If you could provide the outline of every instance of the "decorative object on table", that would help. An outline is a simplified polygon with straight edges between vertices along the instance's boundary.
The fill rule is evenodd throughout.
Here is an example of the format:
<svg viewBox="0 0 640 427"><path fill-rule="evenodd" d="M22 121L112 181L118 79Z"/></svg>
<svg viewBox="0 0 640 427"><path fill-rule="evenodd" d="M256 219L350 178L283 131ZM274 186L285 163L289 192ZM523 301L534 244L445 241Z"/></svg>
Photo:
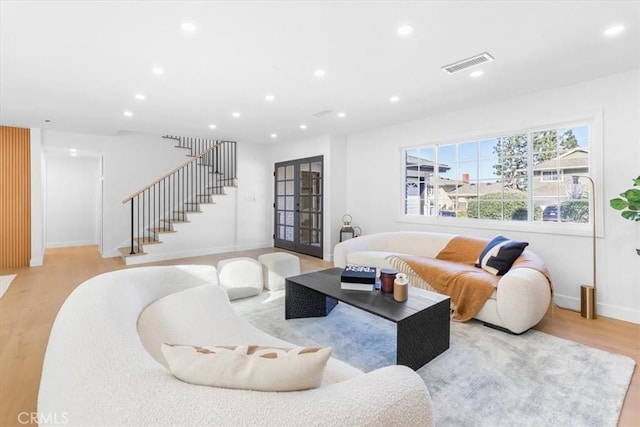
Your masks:
<svg viewBox="0 0 640 427"><path fill-rule="evenodd" d="M631 221L640 222L640 189L635 188L631 188L622 193L616 198L610 199L610 206L614 209L622 211L621 214L622 217ZM633 179L634 187L640 187L640 175L637 178ZM635 252L640 256L640 250L638 247Z"/></svg>
<svg viewBox="0 0 640 427"><path fill-rule="evenodd" d="M356 237L355 235L355 231L352 225L352 218L350 214L344 214L342 218L343 225L340 230L340 242Z"/></svg>
<svg viewBox="0 0 640 427"><path fill-rule="evenodd" d="M358 237L362 235L362 231L361 227L357 226L353 226L354 232L354 237Z"/></svg>
<svg viewBox="0 0 640 427"><path fill-rule="evenodd" d="M398 272L396 269L390 268L384 268L380 270L381 291L387 293L392 293L394 290L394 281Z"/></svg>
<svg viewBox="0 0 640 427"><path fill-rule="evenodd" d="M571 181L568 185L567 193L571 198L575 195L581 198L583 193L580 181L580 178L586 178L591 184L591 189L590 196L592 201L591 208L592 215L589 216L589 221L592 226L591 234L592 240L592 250L593 280L592 285L582 285L580 290L581 316L588 319L597 319L596 308L596 221L595 214L596 210L595 201L595 182L589 176L583 175L573 175Z"/></svg>
<svg viewBox="0 0 640 427"><path fill-rule="evenodd" d="M341 289L346 290L354 290L373 291L376 280L376 267L356 266L346 266L341 275Z"/></svg>
<svg viewBox="0 0 640 427"><path fill-rule="evenodd" d="M403 302L407 301L408 297L408 288L409 282L405 273L397 273L395 277L394 285L393 289L394 299L398 302Z"/></svg>

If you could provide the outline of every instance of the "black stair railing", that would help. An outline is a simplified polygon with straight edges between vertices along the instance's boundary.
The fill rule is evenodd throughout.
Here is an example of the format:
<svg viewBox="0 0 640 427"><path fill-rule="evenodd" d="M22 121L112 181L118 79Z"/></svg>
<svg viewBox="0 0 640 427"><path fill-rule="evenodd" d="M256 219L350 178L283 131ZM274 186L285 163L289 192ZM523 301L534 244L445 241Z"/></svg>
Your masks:
<svg viewBox="0 0 640 427"><path fill-rule="evenodd" d="M197 212L201 203L209 202L211 195L224 193L224 186L235 186L237 166L236 143L232 141L216 141L188 138L164 137L178 140L182 148L190 148L193 158L182 164L123 200L123 204L130 203L130 214L131 218L130 235L131 240L130 251L131 255L141 252L141 246L145 243L158 242L157 233L173 231L173 223L185 221L188 212Z"/></svg>

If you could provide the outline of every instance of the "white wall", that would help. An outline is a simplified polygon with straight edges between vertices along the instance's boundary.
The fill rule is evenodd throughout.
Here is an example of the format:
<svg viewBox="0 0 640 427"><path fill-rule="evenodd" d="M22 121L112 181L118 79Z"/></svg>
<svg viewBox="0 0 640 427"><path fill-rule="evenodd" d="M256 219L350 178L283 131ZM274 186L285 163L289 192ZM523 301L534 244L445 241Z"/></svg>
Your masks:
<svg viewBox="0 0 640 427"><path fill-rule="evenodd" d="M46 163L46 247L56 247L90 245L98 243L98 228L100 186L99 177L99 158L92 156L83 156L73 157L67 152L45 153Z"/></svg>
<svg viewBox="0 0 640 427"><path fill-rule="evenodd" d="M635 248L640 246L640 227L619 217L619 212L608 208L608 200L631 186L631 179L640 174L639 154L640 140L640 70L528 95L501 102L436 116L358 134L348 135L347 158L357 158L358 162L349 162L347 169L347 207L356 222L360 223L365 234L393 230L412 230L439 231L490 237L501 231L497 229L463 228L456 222L443 219L435 224L406 223L400 220L402 192L401 148L451 140L463 135L490 134L495 131L523 128L536 124L550 123L600 111L602 115L604 178L597 180L604 200L602 238L598 238L597 310L599 314L640 323L640 258L635 253ZM508 236L529 241L531 249L543 257L553 274L556 302L560 305L579 310L579 296L580 284L592 284L591 241L588 236L540 233L509 229Z"/></svg>
<svg viewBox="0 0 640 427"><path fill-rule="evenodd" d="M270 146L262 144L246 144L238 141L237 145L238 165L238 186L235 193L236 207L236 250L245 250L260 247L273 247L273 210L272 206L273 200L273 165L269 160Z"/></svg>
<svg viewBox="0 0 640 427"><path fill-rule="evenodd" d="M45 167L44 163L44 159L41 147L42 143L41 138L41 131L38 127L30 130L30 147L31 159L30 163L31 173L31 248L30 267L40 266L43 264L45 235L44 234L44 176L43 171Z"/></svg>

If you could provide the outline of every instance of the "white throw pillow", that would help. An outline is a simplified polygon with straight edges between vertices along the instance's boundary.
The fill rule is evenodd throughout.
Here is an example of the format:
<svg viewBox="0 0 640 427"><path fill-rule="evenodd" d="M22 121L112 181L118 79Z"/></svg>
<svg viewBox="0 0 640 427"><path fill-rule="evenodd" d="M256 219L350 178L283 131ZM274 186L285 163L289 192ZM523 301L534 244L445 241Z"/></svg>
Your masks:
<svg viewBox="0 0 640 427"><path fill-rule="evenodd" d="M161 348L173 375L183 381L194 384L226 388L266 391L293 391L317 388L321 383L325 367L332 352L332 348L298 347L291 349L269 348L250 345L231 347L202 347L190 345L173 345L164 343Z"/></svg>

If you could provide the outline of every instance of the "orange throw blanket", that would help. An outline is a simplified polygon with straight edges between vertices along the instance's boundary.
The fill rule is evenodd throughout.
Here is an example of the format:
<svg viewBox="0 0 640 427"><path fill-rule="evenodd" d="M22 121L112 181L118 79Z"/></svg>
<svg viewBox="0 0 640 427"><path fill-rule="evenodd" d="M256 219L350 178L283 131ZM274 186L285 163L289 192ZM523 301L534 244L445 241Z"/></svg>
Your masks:
<svg viewBox="0 0 640 427"><path fill-rule="evenodd" d="M489 298L496 288L501 276L496 276L480 268L475 267L476 260L488 242L487 240L457 236L448 243L434 259L416 256L403 256L393 257L401 261L394 263L400 271L403 263L412 270L404 273L413 273L421 278L438 292L451 297L453 309L452 319L463 322L469 320L475 316ZM550 276L543 262L534 254L525 250L521 256L514 262L512 268L533 268L543 273L551 285Z"/></svg>
<svg viewBox="0 0 640 427"><path fill-rule="evenodd" d="M454 262L416 256L400 256L399 258L417 275L434 288L437 292L451 297L453 308L452 319L464 322L471 319L482 307L495 289L500 277L494 275L476 267Z"/></svg>

